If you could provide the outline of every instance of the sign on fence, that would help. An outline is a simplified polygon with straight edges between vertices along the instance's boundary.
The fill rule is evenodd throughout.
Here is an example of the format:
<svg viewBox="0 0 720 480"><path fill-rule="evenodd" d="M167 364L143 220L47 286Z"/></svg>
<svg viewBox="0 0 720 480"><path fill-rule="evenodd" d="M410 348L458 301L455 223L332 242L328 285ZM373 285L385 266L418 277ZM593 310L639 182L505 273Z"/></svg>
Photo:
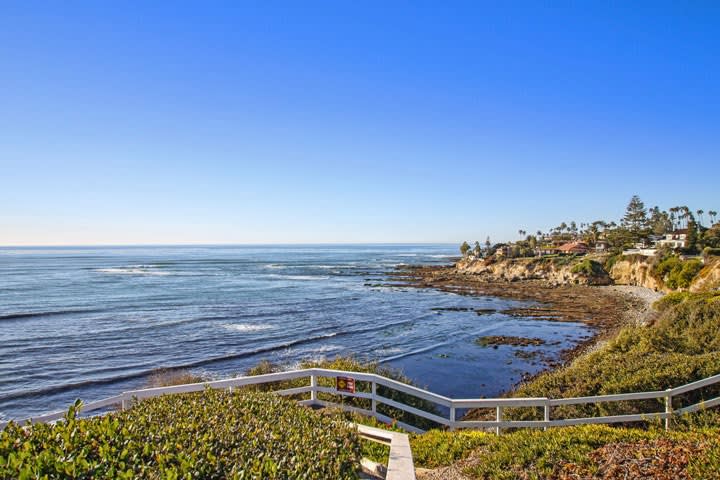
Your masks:
<svg viewBox="0 0 720 480"><path fill-rule="evenodd" d="M336 376L336 390L342 392L355 393L355 380L350 377Z"/></svg>

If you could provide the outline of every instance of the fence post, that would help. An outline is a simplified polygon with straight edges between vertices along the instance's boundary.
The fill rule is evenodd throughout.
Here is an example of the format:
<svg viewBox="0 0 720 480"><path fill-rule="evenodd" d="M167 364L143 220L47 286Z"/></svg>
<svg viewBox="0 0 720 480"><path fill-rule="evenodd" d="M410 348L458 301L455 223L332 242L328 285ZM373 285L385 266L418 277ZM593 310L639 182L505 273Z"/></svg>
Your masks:
<svg viewBox="0 0 720 480"><path fill-rule="evenodd" d="M456 411L455 406L451 404L449 416L450 425L448 429L452 431L456 429L455 428L454 424L456 420Z"/></svg>
<svg viewBox="0 0 720 480"><path fill-rule="evenodd" d="M503 418L503 411L502 406L497 406L496 409L496 422L501 422ZM501 435L501 427L498 425L496 428L496 435Z"/></svg>
<svg viewBox="0 0 720 480"><path fill-rule="evenodd" d="M373 380L371 384L371 408L373 415L377 415L377 401L376 397L377 393L376 382Z"/></svg>
<svg viewBox="0 0 720 480"><path fill-rule="evenodd" d="M551 409L549 399L546 399L546 402L544 406L544 421L546 422L550 422ZM542 430L546 431L548 427L546 425Z"/></svg>
<svg viewBox="0 0 720 480"><path fill-rule="evenodd" d="M665 422L665 431L670 430L671 426L671 419L673 410L672 405L672 396L670 393L673 389L666 389L665 404L665 411L666 415Z"/></svg>
<svg viewBox="0 0 720 480"><path fill-rule="evenodd" d="M310 377L311 396L310 399L312 403L316 402L317 400L317 377L315 374L311 374Z"/></svg>
<svg viewBox="0 0 720 480"><path fill-rule="evenodd" d="M123 411L127 409L127 402L125 397L123 394L123 397L121 401L121 411Z"/></svg>

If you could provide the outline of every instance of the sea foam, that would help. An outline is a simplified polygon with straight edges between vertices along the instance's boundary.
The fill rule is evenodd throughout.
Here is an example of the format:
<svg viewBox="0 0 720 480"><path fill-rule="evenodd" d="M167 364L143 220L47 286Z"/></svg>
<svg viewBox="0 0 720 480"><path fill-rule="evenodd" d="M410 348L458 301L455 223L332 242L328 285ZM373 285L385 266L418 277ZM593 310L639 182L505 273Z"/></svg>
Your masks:
<svg viewBox="0 0 720 480"><path fill-rule="evenodd" d="M107 274L124 275L137 275L160 276L167 276L172 274L171 272L158 270L153 265L133 265L135 266L102 268L95 270L98 272Z"/></svg>
<svg viewBox="0 0 720 480"><path fill-rule="evenodd" d="M255 332L269 330L275 328L271 325L265 324L222 324L221 327L230 330L241 332Z"/></svg>

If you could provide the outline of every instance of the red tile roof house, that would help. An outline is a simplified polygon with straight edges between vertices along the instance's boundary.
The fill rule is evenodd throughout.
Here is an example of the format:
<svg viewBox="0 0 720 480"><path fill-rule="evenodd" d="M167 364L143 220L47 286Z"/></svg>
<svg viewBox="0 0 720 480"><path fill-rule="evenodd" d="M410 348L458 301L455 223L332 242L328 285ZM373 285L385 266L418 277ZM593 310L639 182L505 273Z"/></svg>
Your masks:
<svg viewBox="0 0 720 480"><path fill-rule="evenodd" d="M557 248L561 254L586 254L589 249L588 245L583 242L569 242Z"/></svg>

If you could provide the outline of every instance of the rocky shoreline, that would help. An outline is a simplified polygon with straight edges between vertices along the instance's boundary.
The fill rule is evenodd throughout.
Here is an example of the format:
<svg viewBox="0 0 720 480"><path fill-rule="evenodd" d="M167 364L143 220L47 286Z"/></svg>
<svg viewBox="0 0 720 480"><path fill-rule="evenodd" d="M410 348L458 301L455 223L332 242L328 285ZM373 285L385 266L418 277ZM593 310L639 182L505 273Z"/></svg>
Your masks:
<svg viewBox="0 0 720 480"><path fill-rule="evenodd" d="M598 343L607 339L625 325L650 323L654 315L651 304L663 295L647 288L632 286L595 286L571 284L558 284L541 280L489 280L484 276L465 272L452 266L403 266L392 274L393 286L434 289L468 296L490 296L532 302L529 306L504 310L499 313L522 317L556 321L581 322L592 327L594 334L572 348L561 352L561 363L547 366L553 368L569 362Z"/></svg>

